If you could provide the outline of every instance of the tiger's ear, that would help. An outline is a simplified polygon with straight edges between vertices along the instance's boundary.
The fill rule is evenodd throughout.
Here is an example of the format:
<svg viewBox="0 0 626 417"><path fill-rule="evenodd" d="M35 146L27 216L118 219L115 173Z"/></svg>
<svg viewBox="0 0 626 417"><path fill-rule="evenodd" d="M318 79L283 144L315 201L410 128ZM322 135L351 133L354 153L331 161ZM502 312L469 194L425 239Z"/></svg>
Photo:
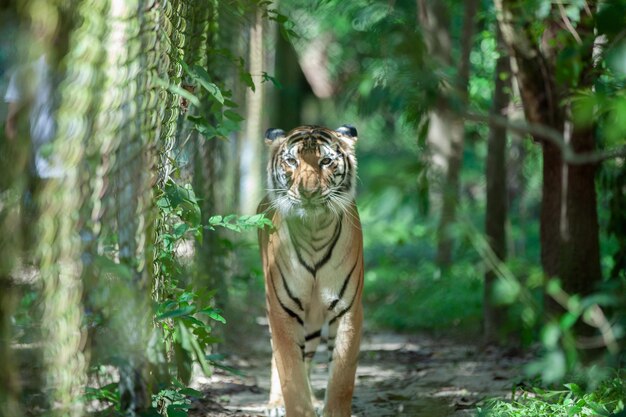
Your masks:
<svg viewBox="0 0 626 417"><path fill-rule="evenodd" d="M340 134L340 139L352 146L355 144L358 138L358 133L356 128L351 125L345 124L336 129L336 132Z"/></svg>
<svg viewBox="0 0 626 417"><path fill-rule="evenodd" d="M284 130L276 128L268 128L265 133L265 137L264 137L266 145L270 145L276 142L277 138L279 140L284 138L285 134Z"/></svg>

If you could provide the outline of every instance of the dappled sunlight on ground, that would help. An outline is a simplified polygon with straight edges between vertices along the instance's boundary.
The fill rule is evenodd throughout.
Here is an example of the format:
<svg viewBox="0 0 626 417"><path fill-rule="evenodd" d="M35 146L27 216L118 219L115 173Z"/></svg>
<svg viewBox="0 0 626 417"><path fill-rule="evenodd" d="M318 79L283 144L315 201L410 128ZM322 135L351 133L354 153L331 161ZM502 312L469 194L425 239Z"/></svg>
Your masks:
<svg viewBox="0 0 626 417"><path fill-rule="evenodd" d="M353 405L353 415L360 417L409 416L422 417L461 417L473 415L476 405L488 398L509 396L513 386L522 380L521 365L530 358L509 355L504 351L493 348L482 349L477 345L466 340L422 335L414 336L387 333L365 335L362 346ZM189 416L223 416L250 417L263 416L269 388L269 345L259 341L259 348L239 357L232 357L232 364L245 372L246 376L237 376L218 372L210 378L197 380L196 387L207 394L207 398L196 402ZM316 364L312 377L312 384L317 398L323 399L327 375L326 350L322 346L316 357Z"/></svg>

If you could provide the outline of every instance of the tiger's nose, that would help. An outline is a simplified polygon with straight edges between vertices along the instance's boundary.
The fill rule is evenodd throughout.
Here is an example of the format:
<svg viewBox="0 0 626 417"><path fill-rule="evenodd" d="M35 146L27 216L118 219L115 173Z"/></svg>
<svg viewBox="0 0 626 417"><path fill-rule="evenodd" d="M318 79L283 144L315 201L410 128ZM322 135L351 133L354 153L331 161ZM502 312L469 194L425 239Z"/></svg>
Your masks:
<svg viewBox="0 0 626 417"><path fill-rule="evenodd" d="M300 187L299 192L301 196L307 199L311 199L319 195L319 188L315 188L315 189Z"/></svg>

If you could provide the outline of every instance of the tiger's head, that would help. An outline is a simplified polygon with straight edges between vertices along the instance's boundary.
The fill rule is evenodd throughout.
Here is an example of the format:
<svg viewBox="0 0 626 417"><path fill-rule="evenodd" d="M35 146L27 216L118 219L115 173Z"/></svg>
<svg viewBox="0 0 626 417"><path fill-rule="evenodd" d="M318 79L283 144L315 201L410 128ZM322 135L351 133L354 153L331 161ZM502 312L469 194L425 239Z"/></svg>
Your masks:
<svg viewBox="0 0 626 417"><path fill-rule="evenodd" d="M295 215L301 217L316 216L325 213L337 215L346 212L354 200L357 168L354 150L357 139L357 129L349 125L344 125L335 130L317 126L304 126L296 128L286 133L280 129L267 129L264 142L270 147L270 157L268 165L268 189L272 207L276 208L284 215Z"/></svg>

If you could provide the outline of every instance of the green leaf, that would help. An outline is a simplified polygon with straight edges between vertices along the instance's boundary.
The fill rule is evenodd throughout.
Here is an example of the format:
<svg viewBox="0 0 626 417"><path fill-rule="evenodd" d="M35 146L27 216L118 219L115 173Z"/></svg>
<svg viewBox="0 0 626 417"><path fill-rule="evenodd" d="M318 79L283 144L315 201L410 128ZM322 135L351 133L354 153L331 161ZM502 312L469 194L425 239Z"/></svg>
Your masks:
<svg viewBox="0 0 626 417"><path fill-rule="evenodd" d="M239 232L241 231L241 227L239 225L230 223L225 223L223 226L228 229L232 231Z"/></svg>
<svg viewBox="0 0 626 417"><path fill-rule="evenodd" d="M192 406L191 404L186 402L181 402L186 400L181 397L184 397L180 394L180 390L175 393L176 402L175 402L169 406L173 408L173 409L186 410L190 409Z"/></svg>
<svg viewBox="0 0 626 417"><path fill-rule="evenodd" d="M205 395L201 392L191 388L184 388L180 390L179 389L179 393L186 396L189 396L197 398L203 398L204 396Z"/></svg>
<svg viewBox="0 0 626 417"><path fill-rule="evenodd" d="M246 374L242 371L236 368L213 361L210 361L211 365L215 367L226 371L232 374L240 376L246 376Z"/></svg>
<svg viewBox="0 0 626 417"><path fill-rule="evenodd" d="M167 417L187 417L188 413L184 410L177 408L170 404L167 408Z"/></svg>
<svg viewBox="0 0 626 417"><path fill-rule="evenodd" d="M231 110L225 110L223 114L224 114L225 117L233 121L238 122L242 121L245 119L237 113Z"/></svg>
<svg viewBox="0 0 626 417"><path fill-rule="evenodd" d="M547 284L546 287L546 293L553 295L557 294L561 292L561 287L560 280L556 279L550 279Z"/></svg>
<svg viewBox="0 0 626 417"><path fill-rule="evenodd" d="M278 79L274 77L269 75L267 72L263 72L262 75L263 82L265 82L270 81L277 89L281 89L283 88L282 84L278 81Z"/></svg>
<svg viewBox="0 0 626 417"><path fill-rule="evenodd" d="M223 217L219 215L215 215L217 216L211 216L209 219L209 223L213 225L221 224L223 220Z"/></svg>
<svg viewBox="0 0 626 417"><path fill-rule="evenodd" d="M368 30L371 28L384 18L391 12L391 8L387 5L383 3L373 3L368 6L360 8L359 12L352 22L352 27L357 31L363 32Z"/></svg>
<svg viewBox="0 0 626 417"><path fill-rule="evenodd" d="M156 317L157 321L160 321L168 318L172 318L189 315L195 312L195 306L191 305L189 305L184 307L163 313Z"/></svg>
<svg viewBox="0 0 626 417"><path fill-rule="evenodd" d="M552 5L550 0L539 0L537 7L535 11L535 15L538 20L542 20L546 18L550 13L551 7Z"/></svg>
<svg viewBox="0 0 626 417"><path fill-rule="evenodd" d="M159 78L155 78L154 81L156 84L166 89L172 93L180 96L186 99L196 107L200 107L200 101L195 95L181 87L173 84L171 84L166 81Z"/></svg>
<svg viewBox="0 0 626 417"><path fill-rule="evenodd" d="M240 77L241 81L249 87L254 92L256 88L254 82L250 73L244 71L240 73Z"/></svg>
<svg viewBox="0 0 626 417"><path fill-rule="evenodd" d="M221 323L226 324L226 320L220 315L221 311L214 309L209 307L201 310L198 312L206 315L210 318Z"/></svg>
<svg viewBox="0 0 626 417"><path fill-rule="evenodd" d="M208 128L212 127L207 119L202 116L188 115L187 118L196 128Z"/></svg>
<svg viewBox="0 0 626 417"><path fill-rule="evenodd" d="M507 304L512 304L517 298L522 289L520 284L517 281L503 278L504 277L499 277L495 283L494 288L493 302L498 305Z"/></svg>
<svg viewBox="0 0 626 417"><path fill-rule="evenodd" d="M206 325L206 324L192 316L188 316L190 317L186 317L182 320L184 320L188 323L187 324L196 326L205 327Z"/></svg>
<svg viewBox="0 0 626 417"><path fill-rule="evenodd" d="M561 331L559 327L556 323L549 323L544 326L542 333L542 341L544 345L548 348L553 348L557 346L559 339L561 335Z"/></svg>
<svg viewBox="0 0 626 417"><path fill-rule="evenodd" d="M224 99L223 95L221 91L217 85L210 81L210 76L207 71L203 68L199 66L195 65L192 69L194 75L196 80L198 80L202 87L212 95L220 104L224 104Z"/></svg>
<svg viewBox="0 0 626 417"><path fill-rule="evenodd" d="M223 218L223 222L225 223L229 223L237 218L237 215L235 214L229 214Z"/></svg>
<svg viewBox="0 0 626 417"><path fill-rule="evenodd" d="M180 239L189 229L189 225L185 223L180 223L174 227L174 237L178 239Z"/></svg>
<svg viewBox="0 0 626 417"><path fill-rule="evenodd" d="M195 356L205 376L211 376L212 372L208 363L205 357L205 353L199 344L197 338L191 336L189 339L195 353Z"/></svg>
<svg viewBox="0 0 626 417"><path fill-rule="evenodd" d="M560 321L560 325L561 329L566 330L571 328L577 321L579 317L579 315L568 312L561 317Z"/></svg>
<svg viewBox="0 0 626 417"><path fill-rule="evenodd" d="M579 397L581 397L584 395L584 391L580 388L580 386L575 383L568 383L563 385L570 390L573 394Z"/></svg>

